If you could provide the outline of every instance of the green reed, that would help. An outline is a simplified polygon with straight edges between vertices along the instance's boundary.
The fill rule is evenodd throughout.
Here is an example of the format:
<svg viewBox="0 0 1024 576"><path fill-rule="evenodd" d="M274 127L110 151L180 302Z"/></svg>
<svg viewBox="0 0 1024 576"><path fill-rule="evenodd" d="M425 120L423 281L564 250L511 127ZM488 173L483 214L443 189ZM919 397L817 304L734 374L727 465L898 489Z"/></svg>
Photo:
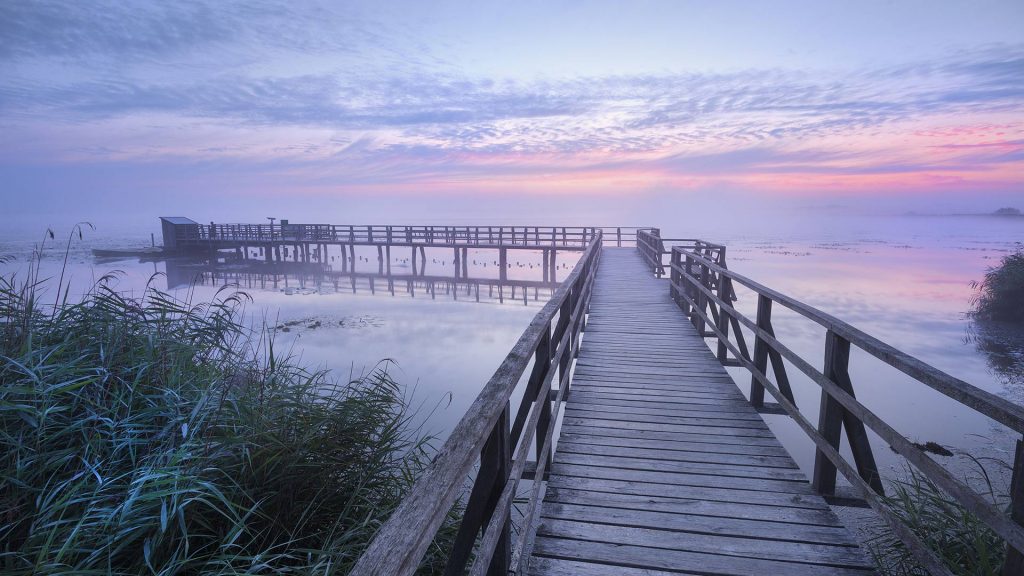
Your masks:
<svg viewBox="0 0 1024 576"><path fill-rule="evenodd" d="M141 299L121 295L104 278L81 301L69 302L67 288L58 286L56 305L41 304L37 258L26 278L0 277L0 573L18 574L344 574L429 461L431 440L415 427L404 392L382 363L371 375L352 382L337 381L326 371L309 371L275 351L272 331L244 329L239 320L245 295L222 293L209 302L193 303L149 287ZM423 573L439 572L456 527L457 511L453 511L423 563Z"/></svg>
<svg viewBox="0 0 1024 576"><path fill-rule="evenodd" d="M944 565L954 574L965 576L996 576L1000 574L1006 551L1006 542L975 515L944 492L922 473L909 467L907 473L901 478L891 483L886 503L918 538L941 559ZM917 563L903 543L892 532L881 530L869 539L867 547L879 567L880 573L889 576L927 576L928 572ZM993 504L1005 507L1007 503L996 497L990 478L979 460L973 459L980 475L980 483L987 487L986 494Z"/></svg>
<svg viewBox="0 0 1024 576"><path fill-rule="evenodd" d="M982 281L972 283L972 287L978 291L974 299L974 314L978 319L1001 321L1024 324L1024 248L1018 243L1016 251L1004 257L998 266L989 268Z"/></svg>

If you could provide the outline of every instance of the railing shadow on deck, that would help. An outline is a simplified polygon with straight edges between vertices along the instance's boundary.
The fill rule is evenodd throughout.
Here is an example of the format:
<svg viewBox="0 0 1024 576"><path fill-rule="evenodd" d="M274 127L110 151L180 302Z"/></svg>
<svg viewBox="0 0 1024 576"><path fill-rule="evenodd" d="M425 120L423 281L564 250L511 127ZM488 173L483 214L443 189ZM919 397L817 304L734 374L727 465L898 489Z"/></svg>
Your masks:
<svg viewBox="0 0 1024 576"><path fill-rule="evenodd" d="M513 550L520 552L520 563L528 561L523 552L530 530L520 530L515 547L512 542L511 508L517 487L528 471L528 458L532 449L536 456L533 472L535 478L542 478L552 458L554 419L568 391L571 362L578 351L580 333L584 323L601 254L602 231L595 228L581 259L547 304L540 310L442 446L434 460L374 538L351 572L355 575L400 576L414 573L449 510L464 492L467 477L475 477L465 505L465 511L445 573L470 575L506 575L512 564ZM542 482L533 483L522 526L529 527L540 502ZM523 397L514 413L510 401L530 366Z"/></svg>
<svg viewBox="0 0 1024 576"><path fill-rule="evenodd" d="M663 256L669 255L669 294L703 337L710 337L722 365L744 367L750 374L750 401L759 411L788 415L816 446L811 486L825 497L836 495L837 470L853 487L859 496L881 517L919 563L935 576L952 574L939 559L883 501L883 486L867 433L869 428L900 456L1004 539L1009 546L1003 576L1024 574L1024 441L1017 440L1010 491L1011 512L1009 516L953 475L856 399L849 369L851 348L857 349L926 386L1020 434L1024 434L1024 408L945 373L832 316L727 269L724 259L725 247L698 241L671 241L641 233L637 247L656 275L664 274ZM782 306L826 330L821 371L777 338L772 323L772 305ZM797 408L786 367L788 362L821 388L817 426ZM758 300L755 320L736 310L736 284L754 293ZM854 461L852 465L840 454L840 441L844 428ZM753 336L753 352L748 346L744 329ZM764 403L766 389L776 401L772 404Z"/></svg>

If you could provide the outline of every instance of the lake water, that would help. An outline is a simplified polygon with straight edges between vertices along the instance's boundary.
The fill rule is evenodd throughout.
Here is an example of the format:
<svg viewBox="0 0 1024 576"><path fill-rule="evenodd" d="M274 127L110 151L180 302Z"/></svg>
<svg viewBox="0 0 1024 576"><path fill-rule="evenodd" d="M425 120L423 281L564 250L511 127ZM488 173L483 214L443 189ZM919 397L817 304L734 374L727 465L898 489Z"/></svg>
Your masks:
<svg viewBox="0 0 1024 576"><path fill-rule="evenodd" d="M971 322L965 317L973 292L970 284L1024 240L1024 218L892 216L857 217L824 213L767 225L724 228L694 215L660 215L637 224L660 226L664 237L698 237L726 244L729 268L834 315L916 357L970 383L1018 402L1024 401L1021 338L1010 331L983 327L980 339L970 337ZM254 299L247 312L251 321L289 328L278 333L278 342L310 366L331 368L345 379L372 370L382 359L394 360L391 372L409 388L410 400L427 428L443 436L463 413L551 291L529 289L524 305L522 290L500 302L488 293L477 303L475 293L397 289L394 296L385 288L360 285L354 294L349 285L284 276L274 280L246 277L237 282ZM953 449L1008 460L1013 436L1000 426L917 383L884 364L855 352L850 366L857 398L915 442L933 441ZM194 288L183 287L181 277L192 277L187 268L168 271L166 263L141 263L136 260L95 261L90 249L149 245L151 232L160 233L157 220L85 230L83 240L73 239L68 259L72 295L84 292L103 274L118 269L117 287L140 294L148 282L183 296L191 288L195 298L211 298L226 279L206 273ZM773 323L780 340L820 367L824 346L824 330L776 306ZM0 254L15 257L0 266L3 275L21 271L48 224L23 223L0 233ZM813 463L813 447L803 434L787 417L765 417L806 472ZM44 276L59 276L70 226L57 226L58 241L50 241L43 263ZM798 405L815 421L820 389L790 369ZM540 254L519 251L510 257L516 279L540 279ZM487 276L494 270L492 253L471 251L471 276ZM427 252L430 273L451 274L450 252ZM883 470L898 471L902 463L878 440L874 450ZM738 308L753 318L756 298L738 288ZM376 254L359 253L361 267L376 268ZM749 389L749 374L731 368L742 390ZM956 468L963 457L935 457ZM566 275L573 259L560 260L560 276ZM463 219L447 223L498 225L498 221L467 222ZM396 267L404 266L403 255L394 253ZM548 215L536 223L543 225L558 219Z"/></svg>

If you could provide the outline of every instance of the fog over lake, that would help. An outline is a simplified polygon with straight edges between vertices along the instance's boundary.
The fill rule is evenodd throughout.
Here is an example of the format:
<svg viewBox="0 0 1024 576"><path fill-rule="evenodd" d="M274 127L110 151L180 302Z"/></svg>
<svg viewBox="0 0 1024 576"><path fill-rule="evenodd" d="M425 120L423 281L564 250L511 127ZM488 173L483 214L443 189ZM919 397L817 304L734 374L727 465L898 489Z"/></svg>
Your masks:
<svg viewBox="0 0 1024 576"><path fill-rule="evenodd" d="M1017 402L1024 400L1024 380L1019 362L1024 350L1021 337L995 326L977 326L968 318L974 282L1024 239L1024 218L942 215L851 215L832 208L790 213L754 228L724 227L693 215L652 212L627 224L660 227L664 238L700 238L726 244L728 268L831 314L956 377ZM253 298L245 310L248 323L277 327L278 350L288 350L310 366L330 369L341 379L362 375L388 359L389 369L404 385L425 428L443 437L460 417L552 291L528 289L525 304L521 289L513 298L507 287L500 303L495 292L478 302L472 293L399 289L393 295L380 283L373 293L362 283L355 292L344 282L316 281L283 274L279 279L227 277L232 266L190 268L188 262L163 262L139 262L137 258L97 260L90 251L95 248L130 248L150 245L152 232L160 242L157 218L98 223L72 239L65 278L79 295L104 274L116 271L115 288L140 296L147 285L196 301L213 298L222 288L244 291ZM913 440L1008 459L1012 436L1003 428L873 359L853 354L851 373L858 399ZM69 223L37 219L0 235L0 254L13 256L0 267L2 274L21 273L49 226L56 232L56 240L47 239L41 275L57 278L62 268ZM824 330L780 308L773 323L780 340L821 367ZM788 417L765 415L766 420L807 473L813 463L813 446ZM540 279L540 253L515 250L510 257L514 277ZM815 414L820 388L790 370L799 407ZM451 251L427 249L428 272L451 275ZM486 276L493 253L471 250L471 275ZM884 470L901 469L900 460L876 439L876 457ZM754 318L757 296L737 287L737 309ZM376 256L372 249L357 252L359 269L376 269ZM392 254L395 274L402 274L409 255L397 248ZM749 373L740 368L729 368L742 391L749 391ZM568 252L559 263L559 277L567 275L576 257ZM616 213L593 215L601 225L615 224ZM502 219L480 215L480 224L499 225ZM473 216L454 217L454 224L475 223ZM423 221L440 224L444 216L430 214ZM558 221L557 215L542 215L538 224ZM182 213L204 221L202 214L183 209ZM186 280L205 270L196 285ZM389 224L386 213L371 221Z"/></svg>

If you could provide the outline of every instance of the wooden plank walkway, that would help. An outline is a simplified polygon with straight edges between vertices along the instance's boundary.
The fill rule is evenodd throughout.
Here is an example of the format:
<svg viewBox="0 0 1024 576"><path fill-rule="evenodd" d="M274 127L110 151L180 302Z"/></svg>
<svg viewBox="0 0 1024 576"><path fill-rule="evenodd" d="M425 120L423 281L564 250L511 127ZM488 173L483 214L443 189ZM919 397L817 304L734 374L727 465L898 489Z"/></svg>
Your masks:
<svg viewBox="0 0 1024 576"><path fill-rule="evenodd" d="M653 278L634 249L604 249L590 310L528 570L531 575L619 575L718 574L764 576L770 575L871 574L874 566L822 498L814 493L800 470L670 298L666 281Z"/></svg>

